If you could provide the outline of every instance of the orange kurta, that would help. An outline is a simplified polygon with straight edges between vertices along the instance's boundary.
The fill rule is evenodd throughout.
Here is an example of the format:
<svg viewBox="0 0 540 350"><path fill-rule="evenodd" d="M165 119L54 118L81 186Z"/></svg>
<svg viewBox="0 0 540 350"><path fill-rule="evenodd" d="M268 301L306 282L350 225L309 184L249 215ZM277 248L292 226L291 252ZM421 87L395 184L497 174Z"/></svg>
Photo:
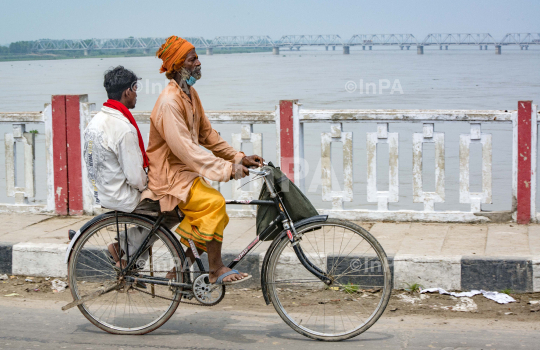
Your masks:
<svg viewBox="0 0 540 350"><path fill-rule="evenodd" d="M205 114L198 95L194 88L190 87L191 100L181 89L175 80L171 80L167 86L160 95L151 114L150 121L150 132L147 153L150 163L148 170L148 190L144 191L141 199L148 198L155 200L160 200L161 211L169 211L179 204L185 204L188 199L193 181L198 177L202 176L214 181L228 182L230 178L233 162L239 162L245 154L237 151L232 147L214 130ZM211 153L204 150L200 146L207 148Z"/></svg>

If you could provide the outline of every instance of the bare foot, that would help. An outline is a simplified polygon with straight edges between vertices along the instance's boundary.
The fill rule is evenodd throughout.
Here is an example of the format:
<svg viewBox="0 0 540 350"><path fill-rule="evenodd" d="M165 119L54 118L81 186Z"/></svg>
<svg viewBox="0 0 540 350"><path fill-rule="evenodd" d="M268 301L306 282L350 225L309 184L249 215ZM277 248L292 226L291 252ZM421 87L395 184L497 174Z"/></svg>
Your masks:
<svg viewBox="0 0 540 350"><path fill-rule="evenodd" d="M116 263L115 266L120 269L124 269L127 265L127 261L123 259L121 260L120 260L123 255L124 255L123 251L120 251L120 246L118 242L116 242L108 245L108 250L112 257Z"/></svg>
<svg viewBox="0 0 540 350"><path fill-rule="evenodd" d="M115 262L118 262L123 255L123 252L120 251L120 246L118 242L115 242L108 245L108 250Z"/></svg>
<svg viewBox="0 0 540 350"><path fill-rule="evenodd" d="M120 268L122 269L126 267L127 265L127 261L122 259L122 260L116 262L116 267L120 269ZM122 265L122 267L120 267L120 261Z"/></svg>
<svg viewBox="0 0 540 350"><path fill-rule="evenodd" d="M176 277L176 267L172 267L174 268L168 272L166 276L167 279L175 279Z"/></svg>
<svg viewBox="0 0 540 350"><path fill-rule="evenodd" d="M231 269L225 266L223 266L214 272L209 274L209 279L210 283L215 283L219 277L220 276L232 270L233 269ZM223 279L223 282L229 282L238 281L244 279L244 278L250 276L246 273L240 273L238 274L233 274L228 276Z"/></svg>

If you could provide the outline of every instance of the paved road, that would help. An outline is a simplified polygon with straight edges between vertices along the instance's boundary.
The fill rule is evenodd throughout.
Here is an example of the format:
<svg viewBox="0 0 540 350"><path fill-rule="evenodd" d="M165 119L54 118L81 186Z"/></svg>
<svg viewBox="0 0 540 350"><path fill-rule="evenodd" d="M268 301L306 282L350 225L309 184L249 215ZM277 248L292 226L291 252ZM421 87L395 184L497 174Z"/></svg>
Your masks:
<svg viewBox="0 0 540 350"><path fill-rule="evenodd" d="M181 306L174 317L159 330L144 336L118 336L105 333L90 324L76 309L63 313L59 309L62 302L28 300L24 302L7 301L4 297L0 302L0 349L144 349L148 348L169 349L187 348L192 349L303 349L308 347L312 350L328 349L330 344L307 339L289 329L274 312L257 314L244 311L234 311L230 308L216 307L210 309L199 307ZM414 316L402 318L385 315L372 329L355 339L332 344L332 349L468 349L537 349L540 342L539 324L531 322L501 321L474 319L450 319Z"/></svg>

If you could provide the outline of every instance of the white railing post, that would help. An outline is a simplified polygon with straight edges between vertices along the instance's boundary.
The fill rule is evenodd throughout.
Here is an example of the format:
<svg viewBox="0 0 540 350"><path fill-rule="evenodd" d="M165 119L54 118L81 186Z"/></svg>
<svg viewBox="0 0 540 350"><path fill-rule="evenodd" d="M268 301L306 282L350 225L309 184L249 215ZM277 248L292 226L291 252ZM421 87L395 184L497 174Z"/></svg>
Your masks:
<svg viewBox="0 0 540 350"><path fill-rule="evenodd" d="M423 123L423 133L413 133L413 203L424 202L424 211L429 212L434 212L434 203L444 202L445 198L445 160L444 137L444 133L434 132L434 124L430 123ZM435 192L423 192L423 143L435 143Z"/></svg>
<svg viewBox="0 0 540 350"><path fill-rule="evenodd" d="M46 204L47 211L53 212L55 209L54 186L54 168L53 145L52 115L52 104L47 102L44 106L43 115L45 134L46 158L46 164L47 198L47 206Z"/></svg>
<svg viewBox="0 0 540 350"><path fill-rule="evenodd" d="M537 117L538 105L532 105L531 118L531 182L531 218L533 222L538 222L537 215L536 203L537 193L537 178L536 180L537 172L537 158L538 136L538 130Z"/></svg>
<svg viewBox="0 0 540 350"><path fill-rule="evenodd" d="M471 123L470 134L464 134L460 135L459 157L460 157L460 203L471 203L471 212L481 212L481 204L492 203L492 135L481 133L481 123ZM470 160L470 143L481 143L482 147L482 192L470 192L470 172L469 168Z"/></svg>
<svg viewBox="0 0 540 350"><path fill-rule="evenodd" d="M332 210L344 210L343 201L351 202L353 198L353 166L352 168L353 157L352 132L343 132L342 127L342 123L333 123L331 126L331 133L321 133L321 163L322 195L322 200L332 202ZM331 146L332 142L342 142L343 146L343 161L344 189L341 191L332 191L332 177Z"/></svg>
<svg viewBox="0 0 540 350"><path fill-rule="evenodd" d="M306 175L305 163L304 154L304 136L303 125L300 121L300 108L301 104L296 101L294 101L292 105L293 119L293 135L294 139L293 143L294 151L294 183L303 191L305 191L305 186L304 182Z"/></svg>
<svg viewBox="0 0 540 350"><path fill-rule="evenodd" d="M35 133L26 132L25 128L25 124L13 124L13 132L5 134L6 179L6 183L7 195L11 197L15 197L15 203L19 205L29 204L28 197L35 197ZM17 142L22 142L24 149L24 165L25 187L18 186L17 175L17 163L16 152Z"/></svg>
<svg viewBox="0 0 540 350"><path fill-rule="evenodd" d="M262 133L253 133L253 124L243 124L241 127L241 133L237 134L232 134L232 147L238 151L242 151L242 144L247 143L252 143L253 149L253 153L262 156ZM242 180L234 180L232 183L232 191L233 199L238 200L244 200L255 199L258 197L262 184L262 180L257 180L250 183L250 191L243 190L240 188Z"/></svg>
<svg viewBox="0 0 540 350"><path fill-rule="evenodd" d="M388 211L388 202L398 202L399 198L399 161L398 154L399 150L398 139L398 133L388 133L389 123L379 123L377 126L377 132L373 132L367 133L367 143L366 147L367 157L367 202L378 202L378 211ZM388 191L378 191L377 184L377 143L387 143L389 146L389 187Z"/></svg>

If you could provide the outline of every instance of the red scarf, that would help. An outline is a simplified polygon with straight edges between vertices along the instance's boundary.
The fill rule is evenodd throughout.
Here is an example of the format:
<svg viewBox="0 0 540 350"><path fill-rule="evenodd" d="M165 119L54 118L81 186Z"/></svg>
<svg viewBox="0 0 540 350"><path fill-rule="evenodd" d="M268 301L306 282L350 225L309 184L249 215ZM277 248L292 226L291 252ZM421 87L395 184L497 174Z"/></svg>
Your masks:
<svg viewBox="0 0 540 350"><path fill-rule="evenodd" d="M134 118L128 108L118 101L109 99L104 104L104 106L120 111L129 121L137 130L139 145L143 158L143 167L146 168L149 166L149 160L145 150L143 139L141 133L137 124Z"/></svg>

